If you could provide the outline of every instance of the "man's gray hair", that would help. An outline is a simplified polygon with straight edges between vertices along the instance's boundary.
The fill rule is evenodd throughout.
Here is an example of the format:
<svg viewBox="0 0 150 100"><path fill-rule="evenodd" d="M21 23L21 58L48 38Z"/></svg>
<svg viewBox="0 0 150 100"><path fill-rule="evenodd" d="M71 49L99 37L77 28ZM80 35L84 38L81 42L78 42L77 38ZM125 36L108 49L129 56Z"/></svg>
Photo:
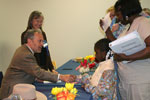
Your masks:
<svg viewBox="0 0 150 100"><path fill-rule="evenodd" d="M24 38L24 40L27 44L27 39L31 39L31 41L34 37L34 35L37 31L37 33L42 34L42 31L39 29L29 29L28 31L27 29L27 33L26 31Z"/></svg>

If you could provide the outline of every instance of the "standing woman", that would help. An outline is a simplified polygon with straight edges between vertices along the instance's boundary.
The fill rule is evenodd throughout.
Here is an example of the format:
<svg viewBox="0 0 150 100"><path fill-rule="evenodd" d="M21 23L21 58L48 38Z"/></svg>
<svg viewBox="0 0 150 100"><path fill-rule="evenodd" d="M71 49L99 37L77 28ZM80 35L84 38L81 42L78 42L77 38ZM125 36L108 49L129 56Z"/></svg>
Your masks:
<svg viewBox="0 0 150 100"><path fill-rule="evenodd" d="M119 68L118 69L119 74L120 82L119 88L122 100L150 100L150 24L148 20L148 19L143 16L140 15L142 8L140 3L139 0L118 0L115 5L115 11L117 16L119 16L121 14L123 17L123 19L121 20L125 21L130 24L130 27L125 31L127 32L121 33L119 37L129 34L134 31L136 30L139 34L141 38L142 39L143 39L146 45L146 48L136 53L131 55L119 54L114 54L114 58L118 63ZM125 61L123 60L130 61L129 63L123 63L120 61ZM117 12L121 12L122 13L117 13Z"/></svg>
<svg viewBox="0 0 150 100"><path fill-rule="evenodd" d="M43 35L44 41L47 41L46 35L42 28L42 24L43 24L44 17L41 12L37 11L33 11L30 15L29 17L28 24L28 25L25 31L22 33L21 38L21 43L22 45L28 42L24 40L26 40L24 37L24 36L28 29L41 29ZM54 67L51 60L50 53L47 46L47 48L42 47L42 49L41 53L35 53L34 55L36 59L38 64L42 69L49 70L52 72L57 73L54 69Z"/></svg>

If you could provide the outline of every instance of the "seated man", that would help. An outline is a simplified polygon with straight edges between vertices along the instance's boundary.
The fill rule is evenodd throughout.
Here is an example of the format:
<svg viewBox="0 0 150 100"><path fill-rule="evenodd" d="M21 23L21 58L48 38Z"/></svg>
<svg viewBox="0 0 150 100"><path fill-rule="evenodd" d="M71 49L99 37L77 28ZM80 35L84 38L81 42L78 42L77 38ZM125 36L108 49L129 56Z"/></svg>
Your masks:
<svg viewBox="0 0 150 100"><path fill-rule="evenodd" d="M57 82L58 78L59 79L65 82L70 82L74 81L75 76L73 75L69 75L55 74L51 72L46 71L40 68L38 65L34 56L34 53L40 53L43 45L43 37L42 33L40 29L34 30L36 29L31 29L27 31L25 35L25 39L27 40L27 43L19 47L16 51L8 68L6 72L2 81L2 84L0 94L0 99L3 99L8 97L12 92L13 86L19 83L23 83L32 84L35 80L36 78L42 80L50 81L53 82Z"/></svg>
<svg viewBox="0 0 150 100"><path fill-rule="evenodd" d="M107 53L110 49L109 48L109 42L111 42L107 39L102 39L100 40L96 43L94 48L96 53L96 58L100 63L95 72L92 76L91 76L87 74L77 76L76 81L77 82L82 84L85 90L86 91L90 93L92 93L93 99L96 100L117 100L116 93L116 74L114 70L114 65L112 59L111 59L104 61ZM107 57L109 57L108 55ZM102 61L104 62L101 62Z"/></svg>

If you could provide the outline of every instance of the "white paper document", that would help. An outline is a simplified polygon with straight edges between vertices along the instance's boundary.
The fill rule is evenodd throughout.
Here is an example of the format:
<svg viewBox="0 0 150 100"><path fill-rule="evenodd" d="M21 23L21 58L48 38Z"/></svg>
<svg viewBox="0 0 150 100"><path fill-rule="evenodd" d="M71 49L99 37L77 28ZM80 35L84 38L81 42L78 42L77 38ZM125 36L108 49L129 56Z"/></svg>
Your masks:
<svg viewBox="0 0 150 100"><path fill-rule="evenodd" d="M118 53L123 53L127 55L130 55L140 51L144 49L145 47L146 49L146 45L144 41L142 40L137 31L134 31L130 33L114 41L110 43L109 44L110 49L111 48L113 52Z"/></svg>
<svg viewBox="0 0 150 100"><path fill-rule="evenodd" d="M47 84L48 83L53 83L49 81L43 81L43 83ZM61 83L61 80L58 80L57 83Z"/></svg>
<svg viewBox="0 0 150 100"><path fill-rule="evenodd" d="M111 23L110 13L108 13L104 18L103 20L102 18L103 24L103 26L102 26L104 30L105 33L107 29L110 25Z"/></svg>

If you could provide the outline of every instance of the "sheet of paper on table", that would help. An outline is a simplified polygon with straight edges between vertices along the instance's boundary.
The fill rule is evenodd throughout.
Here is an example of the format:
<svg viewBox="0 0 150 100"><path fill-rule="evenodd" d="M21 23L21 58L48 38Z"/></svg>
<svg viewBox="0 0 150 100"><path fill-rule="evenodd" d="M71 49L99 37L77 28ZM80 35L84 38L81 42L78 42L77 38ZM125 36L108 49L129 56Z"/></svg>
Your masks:
<svg viewBox="0 0 150 100"><path fill-rule="evenodd" d="M44 81L42 82L46 84L47 83L53 83L49 81ZM58 80L57 83L60 83L61 81L62 80Z"/></svg>
<svg viewBox="0 0 150 100"><path fill-rule="evenodd" d="M107 15L103 18L105 19L102 19L103 23L103 26L102 26L104 30L105 33L107 29L110 25L111 23L112 22L110 17L110 13L106 14Z"/></svg>
<svg viewBox="0 0 150 100"><path fill-rule="evenodd" d="M110 49L111 48L113 52L118 53L123 53L127 55L130 55L140 51L144 49L145 47L146 49L146 45L144 41L142 40L137 31L134 31L130 33L114 41L110 43L109 44Z"/></svg>

